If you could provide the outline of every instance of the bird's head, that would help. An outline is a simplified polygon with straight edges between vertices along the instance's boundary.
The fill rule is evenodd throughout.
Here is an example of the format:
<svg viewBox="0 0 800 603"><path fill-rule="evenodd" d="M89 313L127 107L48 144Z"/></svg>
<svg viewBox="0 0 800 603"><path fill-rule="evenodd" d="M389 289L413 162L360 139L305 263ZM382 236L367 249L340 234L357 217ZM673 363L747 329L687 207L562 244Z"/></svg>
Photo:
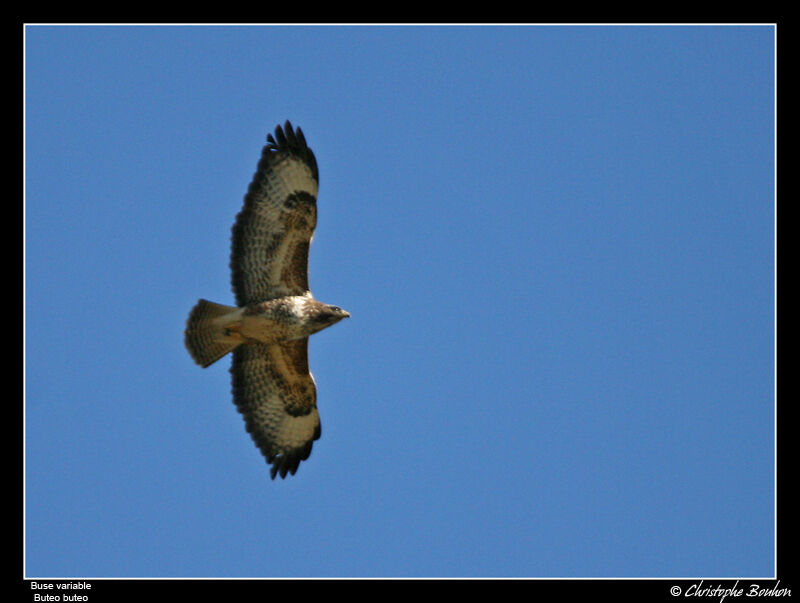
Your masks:
<svg viewBox="0 0 800 603"><path fill-rule="evenodd" d="M328 327L351 315L346 311L339 307L331 305L319 303L314 310L311 316L311 320L317 327L317 331Z"/></svg>

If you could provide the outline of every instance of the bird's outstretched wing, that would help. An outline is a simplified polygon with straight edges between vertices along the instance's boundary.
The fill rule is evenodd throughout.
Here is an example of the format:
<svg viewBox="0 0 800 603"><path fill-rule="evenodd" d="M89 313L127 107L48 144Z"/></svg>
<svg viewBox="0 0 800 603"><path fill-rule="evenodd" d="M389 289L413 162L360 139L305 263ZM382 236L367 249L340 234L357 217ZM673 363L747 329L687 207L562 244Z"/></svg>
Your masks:
<svg viewBox="0 0 800 603"><path fill-rule="evenodd" d="M258 166L232 230L232 247L230 265L232 273L232 285L238 306L289 295L304 295L308 289L308 253L317 218L316 198L318 191L318 172L316 160L299 127L296 131L288 120L283 128L277 125L274 136L268 135Z"/></svg>
<svg viewBox="0 0 800 603"><path fill-rule="evenodd" d="M234 350L231 369L234 401L239 411L244 417L247 430L271 466L272 479L279 473L282 479L288 473L294 475L300 462L309 457L313 442L321 436L320 421L316 405L316 388L308 367L308 338L270 345L253 341Z"/></svg>

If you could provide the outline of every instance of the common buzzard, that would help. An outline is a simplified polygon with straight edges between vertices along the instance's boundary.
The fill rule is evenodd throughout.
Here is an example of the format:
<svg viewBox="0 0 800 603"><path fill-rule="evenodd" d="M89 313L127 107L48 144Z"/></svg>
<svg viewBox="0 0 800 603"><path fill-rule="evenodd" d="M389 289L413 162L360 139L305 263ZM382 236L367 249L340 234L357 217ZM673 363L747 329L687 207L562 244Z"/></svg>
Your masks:
<svg viewBox="0 0 800 603"><path fill-rule="evenodd" d="M253 440L271 465L271 478L295 473L300 462L308 458L314 441L320 437L320 422L316 404L316 387L308 365L308 336L349 316L348 311L314 300L308 286L308 253L317 218L318 169L315 157L299 127L295 131L287 120L284 127L276 126L274 138L269 134L254 176L232 230L232 248L230 264L236 306L228 306L201 299L190 312L185 331L185 345L195 362L205 368L233 350L233 360L231 368L233 399Z"/></svg>

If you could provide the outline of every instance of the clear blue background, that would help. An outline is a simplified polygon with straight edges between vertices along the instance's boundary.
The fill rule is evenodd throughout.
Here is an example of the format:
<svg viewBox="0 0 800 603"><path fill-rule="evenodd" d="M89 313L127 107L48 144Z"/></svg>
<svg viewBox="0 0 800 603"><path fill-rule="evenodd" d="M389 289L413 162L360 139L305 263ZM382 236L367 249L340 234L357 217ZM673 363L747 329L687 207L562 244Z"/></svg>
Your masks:
<svg viewBox="0 0 800 603"><path fill-rule="evenodd" d="M31 27L26 29L26 375L26 576L772 576L774 569L774 28L745 27ZM304 129L320 167L319 221L309 263L314 296L350 310L353 318L312 337L310 351L324 433L294 478L273 482L231 401L228 358L204 371L192 363L181 337L187 313L199 296L230 304L229 234L268 132L288 118Z"/></svg>

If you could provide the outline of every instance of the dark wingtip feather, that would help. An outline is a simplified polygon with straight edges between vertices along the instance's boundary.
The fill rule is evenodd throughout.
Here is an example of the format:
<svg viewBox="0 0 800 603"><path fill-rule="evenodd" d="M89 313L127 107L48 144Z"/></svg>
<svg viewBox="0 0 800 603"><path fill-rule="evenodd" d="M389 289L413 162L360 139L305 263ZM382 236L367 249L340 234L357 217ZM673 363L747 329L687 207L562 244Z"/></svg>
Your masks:
<svg viewBox="0 0 800 603"><path fill-rule="evenodd" d="M275 130L275 137L278 143L279 148L289 148L288 142L283 130L280 126L277 126Z"/></svg>
<svg viewBox="0 0 800 603"><path fill-rule="evenodd" d="M286 137L287 141L289 147L299 147L298 142L296 138L295 133L290 122L287 120L284 127L284 133Z"/></svg>
<svg viewBox="0 0 800 603"><path fill-rule="evenodd" d="M304 147L307 146L304 135L301 128L298 127L295 132L295 136L297 140L299 145Z"/></svg>

